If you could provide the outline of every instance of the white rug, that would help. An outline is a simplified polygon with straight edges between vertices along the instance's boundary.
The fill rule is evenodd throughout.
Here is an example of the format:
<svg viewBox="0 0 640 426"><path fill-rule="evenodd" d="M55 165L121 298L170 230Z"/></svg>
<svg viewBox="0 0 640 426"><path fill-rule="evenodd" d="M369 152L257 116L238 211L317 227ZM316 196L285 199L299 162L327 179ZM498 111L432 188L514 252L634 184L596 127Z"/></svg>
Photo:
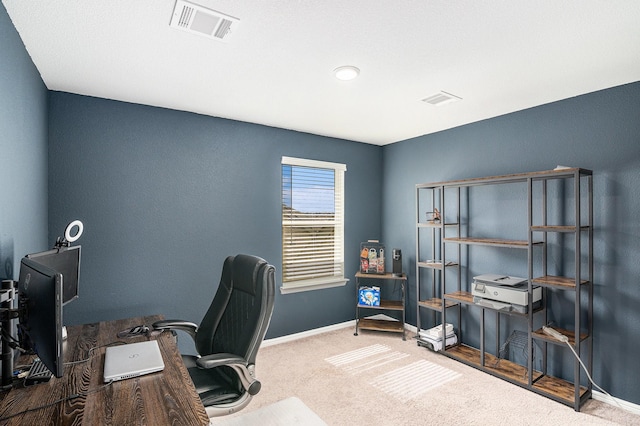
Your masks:
<svg viewBox="0 0 640 426"><path fill-rule="evenodd" d="M227 418L215 418L210 420L210 425L214 426L221 425L236 425L285 426L295 425L316 426L327 426L326 423L297 397L290 397L288 398L253 411Z"/></svg>

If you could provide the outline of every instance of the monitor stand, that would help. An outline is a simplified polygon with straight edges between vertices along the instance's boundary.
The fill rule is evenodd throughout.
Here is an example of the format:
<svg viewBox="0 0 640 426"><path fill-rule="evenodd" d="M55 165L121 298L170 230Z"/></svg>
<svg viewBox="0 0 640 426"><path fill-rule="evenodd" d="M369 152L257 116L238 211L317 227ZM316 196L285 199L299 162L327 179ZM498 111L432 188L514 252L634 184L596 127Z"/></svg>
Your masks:
<svg viewBox="0 0 640 426"><path fill-rule="evenodd" d="M13 303L16 298L16 292L17 282L12 280L3 280L0 292L0 316L2 335L0 338L0 344L1 350L0 355L2 363L2 374L0 386L1 389L7 389L11 387L13 382L13 360L14 352L9 340L9 336L13 336L13 319L18 318L18 309L13 308Z"/></svg>

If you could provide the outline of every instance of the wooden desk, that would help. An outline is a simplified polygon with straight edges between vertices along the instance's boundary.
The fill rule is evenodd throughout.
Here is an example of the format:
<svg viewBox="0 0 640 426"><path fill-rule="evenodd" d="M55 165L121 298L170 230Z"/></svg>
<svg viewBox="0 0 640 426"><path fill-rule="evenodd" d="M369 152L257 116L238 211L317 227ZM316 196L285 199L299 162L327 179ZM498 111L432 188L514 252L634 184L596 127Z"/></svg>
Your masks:
<svg viewBox="0 0 640 426"><path fill-rule="evenodd" d="M210 422L179 353L172 333L163 333L157 337L166 368L161 372L116 382L103 388L104 347L94 350L90 361L71 365L65 365L63 378L52 378L49 382L24 388L19 384L9 391L0 393L0 418L51 403L50 407L43 408L0 421L1 425L38 425L42 424L105 425L205 425ZM148 340L145 336L121 339L116 336L119 331L141 324L149 325L163 317L150 316L69 327L65 349L65 363L87 359L90 349L118 341L129 343ZM75 394L81 395L67 401L55 402Z"/></svg>

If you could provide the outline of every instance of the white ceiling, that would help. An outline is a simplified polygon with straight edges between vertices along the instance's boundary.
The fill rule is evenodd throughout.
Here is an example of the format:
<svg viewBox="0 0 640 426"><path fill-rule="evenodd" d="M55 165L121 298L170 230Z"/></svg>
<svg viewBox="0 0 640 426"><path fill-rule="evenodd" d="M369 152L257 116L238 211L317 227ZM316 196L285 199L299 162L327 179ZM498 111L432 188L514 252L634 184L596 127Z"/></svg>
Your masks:
<svg viewBox="0 0 640 426"><path fill-rule="evenodd" d="M240 23L227 43L173 29L169 25L176 0L2 0L48 89L193 112L368 143L383 145L618 85L640 81L640 2L636 0L299 0L196 0L192 2L240 18ZM331 71L340 65L355 65L361 69L360 78L349 82L337 81ZM420 101L442 89L464 100L438 107Z"/></svg>

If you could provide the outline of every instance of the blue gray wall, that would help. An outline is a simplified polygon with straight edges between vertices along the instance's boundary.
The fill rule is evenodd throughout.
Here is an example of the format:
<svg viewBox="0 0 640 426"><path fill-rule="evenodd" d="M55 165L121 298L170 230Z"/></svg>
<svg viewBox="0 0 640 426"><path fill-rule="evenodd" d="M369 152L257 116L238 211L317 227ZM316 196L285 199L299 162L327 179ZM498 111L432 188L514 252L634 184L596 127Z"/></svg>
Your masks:
<svg viewBox="0 0 640 426"><path fill-rule="evenodd" d="M374 196L381 186L382 151L380 147L183 112L56 92L50 93L50 162L49 223L51 240L62 233L66 224L77 218L84 222L85 232L79 241L83 249L80 300L65 306L66 323L76 323L155 313L200 322L217 287L224 258L230 254L249 253L263 257L279 269L281 262L281 156L301 157L346 164L345 186L346 198L346 274L353 279L344 287L283 295L278 292L272 321L267 337L275 337L351 320L355 313L353 275L357 269L359 241L380 236L381 197Z"/></svg>
<svg viewBox="0 0 640 426"><path fill-rule="evenodd" d="M634 356L640 352L640 261L640 119L640 83L634 83L570 99L386 146L384 150L383 240L390 246L403 248L405 270L410 274L410 282L415 284L415 185L420 183L552 169L557 165L575 166L594 170L594 265L594 378L598 384L617 397L640 404L640 390L637 385L640 367ZM417 312L412 308L407 312L408 320L415 324ZM415 289L410 285L410 306L415 306ZM477 263L474 273L503 272L483 269ZM506 263L507 273L515 274L515 266ZM494 224L503 228L505 223Z"/></svg>
<svg viewBox="0 0 640 426"><path fill-rule="evenodd" d="M25 253L47 249L47 219L48 215L47 180L47 91L3 5L0 8L0 224L0 279L18 279L19 260Z"/></svg>

